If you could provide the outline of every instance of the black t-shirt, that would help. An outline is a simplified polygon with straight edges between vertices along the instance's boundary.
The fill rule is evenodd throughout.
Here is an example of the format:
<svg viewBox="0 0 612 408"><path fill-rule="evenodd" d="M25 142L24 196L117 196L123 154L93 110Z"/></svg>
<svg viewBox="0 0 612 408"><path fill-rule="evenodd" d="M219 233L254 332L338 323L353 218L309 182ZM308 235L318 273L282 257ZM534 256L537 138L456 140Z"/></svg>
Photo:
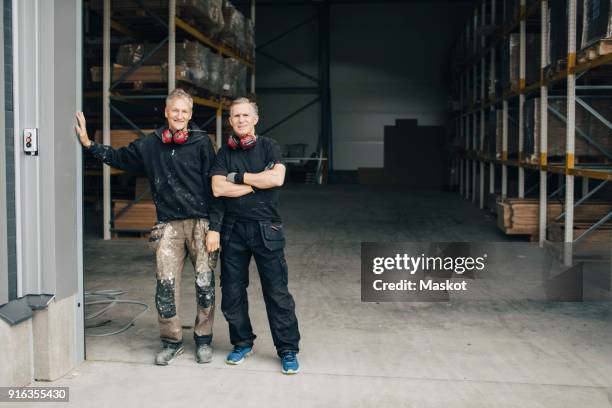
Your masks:
<svg viewBox="0 0 612 408"><path fill-rule="evenodd" d="M210 171L211 176L220 175L225 176L232 172L239 172L258 173L264 171L268 163L281 163L280 147L274 140L258 135L256 145L252 149L244 150L240 149L232 150L226 144L219 150L214 164ZM282 222L278 212L279 188L271 188L269 189L257 189L255 193L245 195L241 197L233 198L224 197L225 207L225 219L229 219Z"/></svg>

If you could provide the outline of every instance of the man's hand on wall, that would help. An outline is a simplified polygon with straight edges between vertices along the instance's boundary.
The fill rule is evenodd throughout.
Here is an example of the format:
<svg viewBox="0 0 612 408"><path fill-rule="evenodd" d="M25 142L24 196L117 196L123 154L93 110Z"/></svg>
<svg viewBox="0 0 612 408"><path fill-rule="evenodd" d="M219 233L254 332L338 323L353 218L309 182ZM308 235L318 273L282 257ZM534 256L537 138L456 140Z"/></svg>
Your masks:
<svg viewBox="0 0 612 408"><path fill-rule="evenodd" d="M90 148L93 143L89 138L87 133L86 126L86 121L83 112L77 112L76 115L77 123L77 127L75 127L76 132L80 142L84 148Z"/></svg>

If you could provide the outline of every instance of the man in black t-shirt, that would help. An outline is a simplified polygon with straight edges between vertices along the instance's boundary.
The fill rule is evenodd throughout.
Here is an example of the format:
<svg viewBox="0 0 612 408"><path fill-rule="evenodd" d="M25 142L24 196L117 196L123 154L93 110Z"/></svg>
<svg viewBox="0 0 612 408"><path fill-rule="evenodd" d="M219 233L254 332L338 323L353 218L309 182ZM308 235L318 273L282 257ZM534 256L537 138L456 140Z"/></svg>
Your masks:
<svg viewBox="0 0 612 408"><path fill-rule="evenodd" d="M255 259L260 278L270 328L277 353L281 359L281 371L285 374L294 374L299 371L298 356L300 336L293 298L287 288L288 271L283 249L285 245L282 221L277 211L279 190L285 179L285 166L280 162L281 156L279 146L274 140L256 135L254 127L258 120L257 105L244 98L238 98L232 104L230 111L230 124L235 132L219 151L211 172L213 194L217 197L224 197L225 213L221 234L221 288L222 298L221 309L229 325L230 339L235 349L227 355L226 363L235 365L243 362L245 357L251 354L255 337L248 313L247 293L249 265L252 255Z"/></svg>
<svg viewBox="0 0 612 408"><path fill-rule="evenodd" d="M181 89L174 89L166 99L165 116L168 123L151 134L137 139L127 146L117 149L93 142L87 134L85 117L81 111L77 113L77 134L82 145L95 158L115 168L146 174L149 179L152 197L155 204L158 222L151 231L150 244L155 253L157 266L155 302L157 309L162 349L155 358L155 364L166 365L183 352L183 332L179 312L181 272L188 254L194 267L197 310L194 328L194 339L196 343L196 360L200 363L210 362L214 354L211 343L215 306L215 287L214 272L219 245L223 203L212 196L209 172L215 158L215 153L208 135L189 122L192 116L193 100L189 94Z"/></svg>

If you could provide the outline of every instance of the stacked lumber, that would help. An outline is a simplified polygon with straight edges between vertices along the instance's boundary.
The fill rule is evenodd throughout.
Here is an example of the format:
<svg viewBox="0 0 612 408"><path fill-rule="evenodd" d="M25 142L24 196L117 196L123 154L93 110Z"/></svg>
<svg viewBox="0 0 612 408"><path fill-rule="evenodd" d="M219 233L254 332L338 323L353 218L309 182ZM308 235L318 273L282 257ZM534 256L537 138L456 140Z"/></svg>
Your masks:
<svg viewBox="0 0 612 408"><path fill-rule="evenodd" d="M113 200L113 212L115 216L114 224L114 228L118 230L149 231L156 222L157 218L155 206L153 202L147 201L135 203L125 212L118 217L117 216L122 210L132 202L131 200Z"/></svg>
<svg viewBox="0 0 612 408"><path fill-rule="evenodd" d="M158 83L163 83L167 82L167 70L161 65L142 65L124 79L124 82L135 82ZM111 74L111 81L115 81L131 68L130 66L125 66L118 64L113 64L113 68ZM90 68L91 77L93 82L102 82L102 75L103 67L99 66L94 66ZM182 79L180 76L180 70L177 70L177 79Z"/></svg>
<svg viewBox="0 0 612 408"><path fill-rule="evenodd" d="M608 243L612 242L612 221L610 221L593 231L580 242L597 243ZM557 242L564 242L564 226L562 222L554 222L549 226L548 238L550 241ZM597 220L586 221L582 220L574 221L573 239L576 239L591 227Z"/></svg>
<svg viewBox="0 0 612 408"><path fill-rule="evenodd" d="M116 149L127 146L133 141L140 137L141 135L140 133L134 130L111 130L111 141L110 145ZM96 130L94 137L94 141L99 144L103 144L103 134L101 130ZM142 131L146 136L154 131L153 129L143 129Z"/></svg>
<svg viewBox="0 0 612 408"><path fill-rule="evenodd" d="M497 203L497 216L498 226L502 231L508 235L527 235L534 236L538 234L539 226L539 199L523 198L508 198ZM547 218L549 222L553 220L561 214L563 206L559 203L549 202L547 206Z"/></svg>
<svg viewBox="0 0 612 408"><path fill-rule="evenodd" d="M612 202L590 202L579 205L575 210L574 217L573 240L577 238L605 216L612 211ZM599 227L584 238L581 242L592 243L598 243L603 242L612 243L612 220ZM563 242L565 230L563 220L552 222L549 227L548 240L555 242Z"/></svg>
<svg viewBox="0 0 612 408"><path fill-rule="evenodd" d="M512 198L498 202L497 208L498 222L498 227L508 235L527 235L534 236L538 234L539 226L539 200L528 198L524 199ZM574 212L575 238L612 210L612 202L588 201L575 208ZM547 207L547 223L549 227L549 240L563 242L563 221L554 221L565 209L561 202L548 202ZM609 237L603 228L602 233L593 234L594 239ZM605 224L612 229L612 222Z"/></svg>

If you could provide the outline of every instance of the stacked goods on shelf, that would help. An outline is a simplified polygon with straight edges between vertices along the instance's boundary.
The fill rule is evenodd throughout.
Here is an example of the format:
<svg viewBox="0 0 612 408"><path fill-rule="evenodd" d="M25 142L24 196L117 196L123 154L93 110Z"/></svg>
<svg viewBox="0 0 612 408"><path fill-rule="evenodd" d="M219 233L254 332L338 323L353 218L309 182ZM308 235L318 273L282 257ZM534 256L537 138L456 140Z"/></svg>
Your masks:
<svg viewBox="0 0 612 408"><path fill-rule="evenodd" d="M238 61L232 58L227 58L223 60L224 65L223 72L223 94L230 97L242 96L246 94L246 66L243 65Z"/></svg>
<svg viewBox="0 0 612 408"><path fill-rule="evenodd" d="M496 149L497 133L497 125L498 121L497 117L501 115L501 111L497 110L492 111L487 111L486 116L486 128L484 144L484 152L487 157L491 158L495 158L497 153Z"/></svg>
<svg viewBox="0 0 612 408"><path fill-rule="evenodd" d="M133 43L120 45L116 57L117 64L124 66L135 65L141 62L145 56L151 52L157 44L146 42L144 43ZM144 64L148 65L160 65L167 61L167 47L162 47L155 52L155 53L148 57Z"/></svg>
<svg viewBox="0 0 612 408"><path fill-rule="evenodd" d="M230 96L244 95L246 91L247 75L247 68L234 58L224 58L197 41L184 40L176 45L176 79L192 84L216 94L224 94ZM162 47L123 81L129 83L167 83L167 47ZM116 80L133 65L141 62L145 54L155 46L147 43L141 44L125 44L120 46L117 55L118 64L113 65L112 80ZM91 67L90 71L93 82L102 82L102 67Z"/></svg>
<svg viewBox="0 0 612 408"><path fill-rule="evenodd" d="M224 27L224 20L222 10L222 0L177 0L176 5L176 12L179 17L211 38L216 38Z"/></svg>
<svg viewBox="0 0 612 408"><path fill-rule="evenodd" d="M503 40L501 47L500 66L501 78L501 90L506 91L513 88L513 85L518 86L518 72L519 38L519 34L510 34L508 38Z"/></svg>
<svg viewBox="0 0 612 408"><path fill-rule="evenodd" d="M584 13L583 26L583 32L581 44L581 48L585 48L590 46L600 40L612 37L612 15L611 0L583 0Z"/></svg>
<svg viewBox="0 0 612 408"><path fill-rule="evenodd" d="M541 43L541 35L538 33L526 33L526 73L525 75L526 85L534 84L540 80Z"/></svg>
<svg viewBox="0 0 612 408"><path fill-rule="evenodd" d="M508 198L497 203L497 222L500 229L508 235L527 235L534 236L538 234L539 226L539 199L531 198ZM575 228L575 237L606 215L612 210L612 202L586 201L575 208L574 216ZM565 209L562 203L548 201L547 206L547 225L549 225L549 241L563 241L563 219L556 220ZM601 231L602 235L596 233L595 237L608 236L612 231L612 222Z"/></svg>
<svg viewBox="0 0 612 408"><path fill-rule="evenodd" d="M573 236L574 241L594 224L600 220L612 210L612 203L608 202L600 202L595 201L583 203L576 207L574 215ZM612 242L612 221L609 221L602 225L585 237L583 242L598 242L608 243ZM554 221L550 224L548 232L548 240L554 242L564 242L564 224L562 219L558 221Z"/></svg>
<svg viewBox="0 0 612 408"><path fill-rule="evenodd" d="M211 52L209 55L210 72L208 86L210 91L216 94L221 94L223 87L223 79L224 59L221 55Z"/></svg>
<svg viewBox="0 0 612 408"><path fill-rule="evenodd" d="M245 25L245 53L246 57L249 61L253 61L255 58L255 28L252 20L247 18Z"/></svg>
<svg viewBox="0 0 612 408"><path fill-rule="evenodd" d="M124 231L147 231L151 229L156 222L157 218L155 206L153 202L149 201L134 203L130 200L113 200L114 228L115 230ZM130 204L132 205L125 211L122 211Z"/></svg>
<svg viewBox="0 0 612 408"><path fill-rule="evenodd" d="M224 0L222 10L224 21L223 27L219 34L219 40L225 45L237 51L242 55L246 54L245 47L245 35L246 31L245 24L245 18L240 11L235 8L230 1Z"/></svg>
<svg viewBox="0 0 612 408"><path fill-rule="evenodd" d="M136 203L130 200L113 200L114 229L120 231L134 231L145 232L151 229L157 220L156 210L151 196L149 180L145 177L136 178L134 193L134 199L139 199ZM122 212L129 204L130 206L127 210Z"/></svg>
<svg viewBox="0 0 612 408"><path fill-rule="evenodd" d="M502 59L502 85L504 90L510 89L514 91L519 91L520 67L520 34L514 33L510 34L505 46L505 53L507 50L507 60ZM539 80L539 66L541 46L540 34L530 33L526 33L526 61L537 61L535 62L526 64L526 83L530 84Z"/></svg>
<svg viewBox="0 0 612 408"><path fill-rule="evenodd" d="M527 235L534 236L538 233L539 225L539 200L528 198L509 198L497 202L497 223L499 228L508 235ZM550 202L547 205L547 218L548 222L552 221L562 213L562 206L560 203Z"/></svg>
<svg viewBox="0 0 612 408"><path fill-rule="evenodd" d="M142 136L137 131L129 129L131 130L111 130L110 137L111 141L110 145L114 148L119 148L123 147ZM102 144L103 135L101 130L96 130L94 137L94 141L99 144ZM148 135L154 131L154 129L143 129L142 132L146 135Z"/></svg>
<svg viewBox="0 0 612 408"><path fill-rule="evenodd" d="M539 143L536 147L535 144L540 142L534 133L540 125L539 117L538 115L540 107L539 100L538 98L526 100L524 106L524 145L523 149L524 155L524 160L533 163L538 163L540 148Z"/></svg>
<svg viewBox="0 0 612 408"><path fill-rule="evenodd" d="M549 2L549 18L547 22L548 28L548 36L549 50L548 60L552 68L551 73L557 72L566 69L567 65L567 59L568 47L567 43L568 35L567 31L568 27L568 18L567 11L568 7L567 0ZM581 44L583 20L583 0L577 0L577 18L576 43Z"/></svg>
<svg viewBox="0 0 612 408"><path fill-rule="evenodd" d="M158 65L142 65L129 75L123 79L124 82L135 83L142 82L158 83L167 81L167 74L164 66ZM114 63L111 74L111 81L115 81L131 68L128 66L122 66ZM92 82L102 82L102 74L103 68L99 66L94 66L90 68L91 78Z"/></svg>
<svg viewBox="0 0 612 408"><path fill-rule="evenodd" d="M177 44L176 55L177 68L181 66L185 76L182 79L214 93L218 89L217 85L212 83L212 69L211 58L213 54L210 49L198 42L186 40L181 43ZM216 76L221 76L218 72Z"/></svg>
<svg viewBox="0 0 612 408"><path fill-rule="evenodd" d="M508 125L507 148L508 157L518 154L518 130L517 121L513 118L517 116L517 109L509 107L508 110ZM501 110L498 110L496 117L497 126L496 135L496 159L502 159L503 143L503 114Z"/></svg>
<svg viewBox="0 0 612 408"><path fill-rule="evenodd" d="M584 157L600 156L602 152L580 135L582 131L595 143L607 151L612 151L612 139L609 128L578 104L576 108L576 125L577 131L575 139L575 157ZM566 123L549 109L553 110L564 116L567 116L567 105L565 100L559 99L550 99L548 102L549 106L548 119L548 142L547 155L551 157L563 157L566 153ZM525 146L524 151L528 159L535 162L540 154L541 115L539 98L535 98L525 102ZM612 120L612 107L607 100L596 99L588 101L591 106L608 120Z"/></svg>

